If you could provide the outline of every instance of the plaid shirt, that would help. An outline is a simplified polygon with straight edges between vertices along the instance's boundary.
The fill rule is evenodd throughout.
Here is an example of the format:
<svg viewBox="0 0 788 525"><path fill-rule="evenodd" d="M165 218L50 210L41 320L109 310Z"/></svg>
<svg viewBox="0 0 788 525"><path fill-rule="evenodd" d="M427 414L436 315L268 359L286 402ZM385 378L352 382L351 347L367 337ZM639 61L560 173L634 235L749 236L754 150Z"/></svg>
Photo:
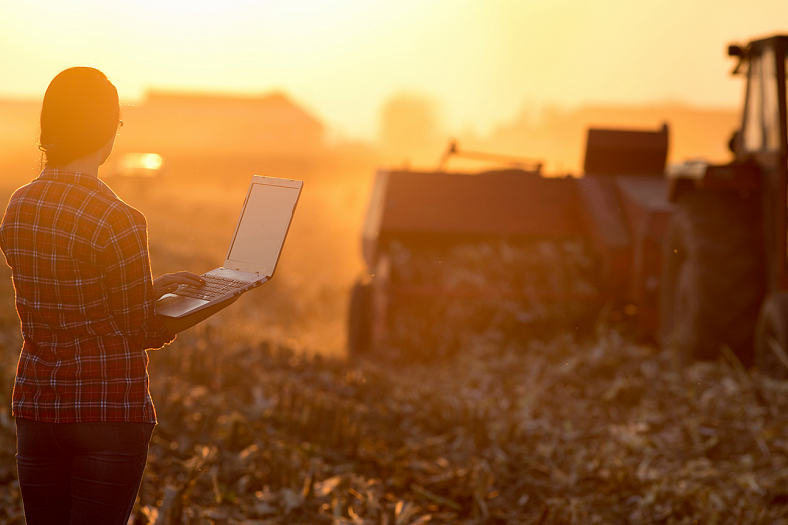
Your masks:
<svg viewBox="0 0 788 525"><path fill-rule="evenodd" d="M67 170L46 168L37 179L16 191L9 202L0 230L0 246L12 271L18 312L24 341L18 365L13 394L13 415L39 421L59 423L101 421L156 422L156 415L148 388L147 349L161 347L174 339L154 313L154 297L147 242L146 220L142 214L119 199L105 184L95 177Z"/></svg>

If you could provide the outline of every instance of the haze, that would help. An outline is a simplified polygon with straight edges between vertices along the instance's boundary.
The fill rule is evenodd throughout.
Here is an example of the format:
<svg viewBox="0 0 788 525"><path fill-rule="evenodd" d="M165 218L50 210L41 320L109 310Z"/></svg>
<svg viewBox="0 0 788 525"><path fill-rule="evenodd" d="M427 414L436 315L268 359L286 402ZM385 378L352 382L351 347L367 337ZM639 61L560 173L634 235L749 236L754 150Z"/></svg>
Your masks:
<svg viewBox="0 0 788 525"><path fill-rule="evenodd" d="M0 29L0 98L39 98L55 73L71 65L93 65L105 71L127 101L141 100L148 89L190 90L248 95L283 90L323 122L336 137L367 140L375 137L382 105L397 93L413 93L434 102L439 126L448 133L486 132L525 111L552 106L571 108L587 104L648 104L670 102L736 110L742 83L727 76L732 64L725 54L726 44L780 31L788 17L788 4L782 0L763 0L746 4L729 0L667 0L660 2L553 0L302 0L297 2L233 0L206 2L127 0L100 2L90 0L22 2L3 1Z"/></svg>

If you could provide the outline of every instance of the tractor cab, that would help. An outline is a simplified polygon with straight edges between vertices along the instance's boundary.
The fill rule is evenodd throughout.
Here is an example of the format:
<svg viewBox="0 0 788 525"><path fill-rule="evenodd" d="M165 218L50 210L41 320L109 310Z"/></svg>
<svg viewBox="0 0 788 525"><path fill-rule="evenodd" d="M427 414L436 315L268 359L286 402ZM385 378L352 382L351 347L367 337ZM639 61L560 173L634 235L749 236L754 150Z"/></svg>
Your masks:
<svg viewBox="0 0 788 525"><path fill-rule="evenodd" d="M662 343L688 358L711 358L726 348L733 351L746 365L754 361L760 368L781 371L788 377L788 329L788 269L786 252L788 168L786 129L786 60L788 48L788 34L751 41L747 46L730 45L728 55L739 59L732 73L747 79L740 127L733 135L729 145L735 157L729 164L688 163L677 167L668 174L669 199L675 206L666 240L662 282L661 329ZM770 346L781 338L775 353Z"/></svg>
<svg viewBox="0 0 788 525"><path fill-rule="evenodd" d="M747 84L741 129L735 135L731 145L737 160L744 161L752 159L762 166L771 165L776 168L782 155L784 161L786 150L786 97L785 80L788 45L788 36L776 36L755 41L745 47L730 45L727 53L740 59L732 74L746 76Z"/></svg>
<svg viewBox="0 0 788 525"><path fill-rule="evenodd" d="M770 289L788 290L788 274L786 262L786 201L788 162L786 134L786 63L788 48L788 36L776 36L755 41L744 47L733 45L729 47L729 55L740 57L734 73L747 77L747 86L740 130L735 134L731 145L737 163L757 166L762 198L762 219L764 226L764 240L767 259L767 275Z"/></svg>

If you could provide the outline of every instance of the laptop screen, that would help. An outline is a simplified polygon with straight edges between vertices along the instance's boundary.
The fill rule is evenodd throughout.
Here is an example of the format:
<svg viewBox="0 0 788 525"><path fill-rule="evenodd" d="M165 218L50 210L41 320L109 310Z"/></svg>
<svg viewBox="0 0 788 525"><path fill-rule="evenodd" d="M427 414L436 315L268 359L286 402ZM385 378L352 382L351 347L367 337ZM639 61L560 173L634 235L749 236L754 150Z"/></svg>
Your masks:
<svg viewBox="0 0 788 525"><path fill-rule="evenodd" d="M254 181L251 186L238 226L225 263L225 267L250 272L255 272L270 277L275 269L291 220L300 192L300 182L298 187L261 183Z"/></svg>

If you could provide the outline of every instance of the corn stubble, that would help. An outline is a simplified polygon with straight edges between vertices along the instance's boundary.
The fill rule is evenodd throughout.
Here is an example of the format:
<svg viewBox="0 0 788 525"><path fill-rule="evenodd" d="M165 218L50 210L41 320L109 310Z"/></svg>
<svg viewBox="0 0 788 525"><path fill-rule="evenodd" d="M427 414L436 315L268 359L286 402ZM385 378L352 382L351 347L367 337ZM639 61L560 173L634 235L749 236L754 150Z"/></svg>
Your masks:
<svg viewBox="0 0 788 525"><path fill-rule="evenodd" d="M148 465L133 518L135 524L260 524L338 523L399 525L436 523L783 523L788 510L788 385L742 369L733 358L678 368L670 354L629 343L614 332L602 332L593 342L575 343L569 336L517 345L481 336L456 355L428 362L392 364L380 358L354 362L300 355L284 346L249 345L236 338L231 328L207 324L162 351L152 353L152 389L160 420L151 446ZM0 426L0 523L23 523L13 458L15 429L8 416L11 346L6 346Z"/></svg>
<svg viewBox="0 0 788 525"><path fill-rule="evenodd" d="M777 382L742 367L731 351L717 361L683 366L670 352L636 344L600 323L587 339L574 338L572 327L592 311L586 302L552 300L594 296L593 262L575 242L516 245L500 242L425 249L400 244L392 247L392 283L456 290L455 296L413 306L411 297L396 297L391 307L389 350L349 361L301 353L286 342L251 342L249 320L215 317L180 336L173 345L151 354L151 388L160 420L150 447L148 464L132 518L134 525L416 524L788 523L788 382ZM18 324L11 311L0 318L0 524L24 524L14 463L15 429L9 411L14 369L19 347ZM497 290L485 296L462 296L473 289ZM0 288L3 305L13 301L10 289ZM482 330L472 320L483 317Z"/></svg>

